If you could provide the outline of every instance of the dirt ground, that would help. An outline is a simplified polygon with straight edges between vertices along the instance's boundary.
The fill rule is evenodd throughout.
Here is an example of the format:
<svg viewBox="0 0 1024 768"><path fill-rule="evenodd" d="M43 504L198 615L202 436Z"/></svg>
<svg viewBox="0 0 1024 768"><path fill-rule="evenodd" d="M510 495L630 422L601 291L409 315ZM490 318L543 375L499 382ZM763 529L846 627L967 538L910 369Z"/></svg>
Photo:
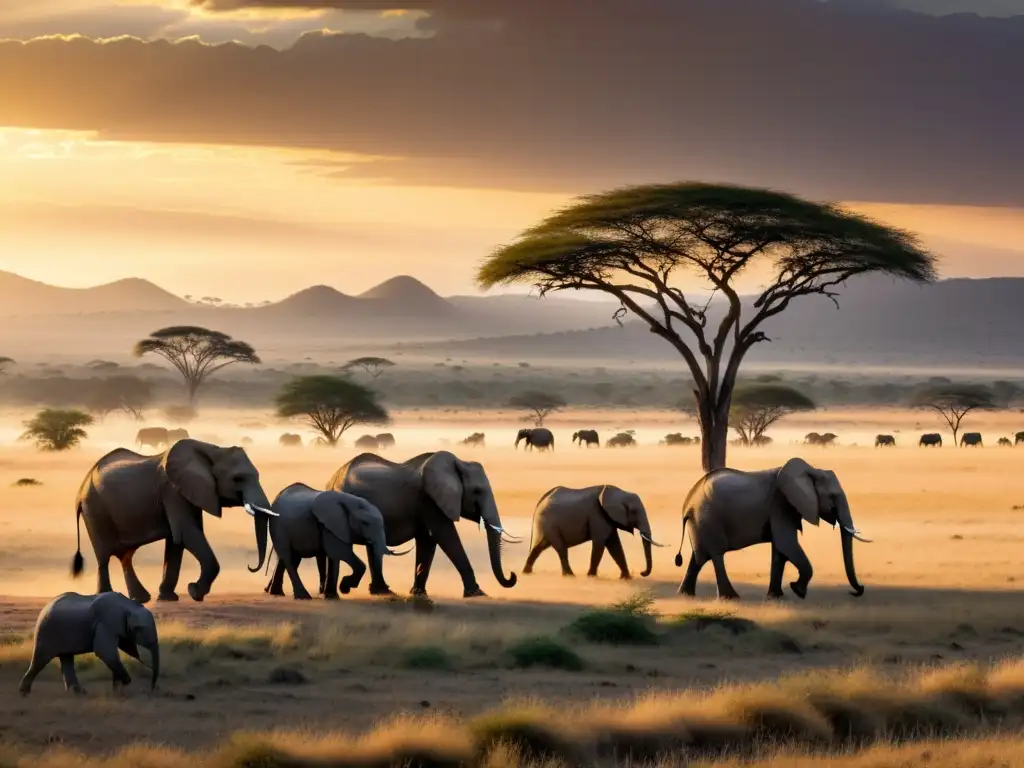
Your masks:
<svg viewBox="0 0 1024 768"><path fill-rule="evenodd" d="M985 433L985 449L918 449L916 435L940 429L929 415L909 412L822 411L793 418L772 433L776 443L767 449L731 449L730 465L746 469L778 466L794 454L838 473L850 499L855 523L873 543L856 545L857 571L867 591L859 600L848 595L837 532L826 526L806 530L802 542L816 569L807 600L765 604L770 554L764 545L726 557L731 579L744 599L736 604L717 604L711 567L703 572L696 601L675 594L682 572L672 562L681 541L680 503L700 473L698 449L654 446L665 432L697 433L695 426L671 414L571 413L551 420L557 443L555 454L514 452L511 445L518 422L511 414L496 418L478 414L399 414L391 429L399 444L389 453L399 460L478 430L488 433L486 450L456 449L485 463L506 528L524 541L507 549L506 569L520 574L517 587L502 590L489 571L483 535L467 522L460 531L488 598L466 601L453 567L439 554L427 588L437 603L429 613L355 594L335 604L265 596L266 577L243 568L256 560L251 520L239 510L207 521L207 531L223 569L205 603L152 604L165 640L165 674L155 695L147 694L143 669L130 667L137 682L121 697L113 697L104 671L84 663L87 698L65 695L56 666L41 675L28 699L15 693L27 661L24 642L43 603L64 590L93 591L96 563L85 536L86 576L73 581L68 569L75 547L73 500L84 473L96 458L120 443L130 445L136 425L111 419L80 449L57 457L5 440L0 448L0 702L0 738L38 747L59 743L99 752L141 739L183 747L201 747L240 729L305 728L362 729L398 713L433 711L475 714L510 698L577 702L596 699L630 700L648 690L700 687L821 668L996 660L1024 653L1024 524L1021 449L996 448L996 439L1024 428L1024 416L1006 413L981 416L964 425ZM658 541L651 578L622 582L606 556L598 580L584 577L590 548L578 547L570 557L578 578L562 578L553 552L542 555L532 576L520 573L528 547L533 505L553 485L582 486L610 482L642 494ZM575 643L563 630L582 610L625 598L642 586L651 589L666 628L681 613L724 610L757 622L757 632L735 636L721 629L667 633L665 642L650 648ZM217 413L189 431L235 442L247 435L269 497L295 480L321 486L353 448L281 450L275 440L286 428L270 422L256 429L261 414ZM588 663L580 672L511 668L505 655L509 642L534 633L564 638ZM620 429L637 428L640 448L581 450L569 444L572 430L592 424L606 437ZM449 670L408 669L407 653L429 645L450 649L455 662ZM135 560L143 583L155 592L163 547L157 544L140 551ZM412 555L387 561L387 580L402 594L412 585ZM841 445L826 450L794 444L810 430L839 433ZM272 682L277 667L301 671L305 683ZM628 540L625 551L635 573L642 568L640 541ZM869 447L878 431L897 435L895 450ZM186 557L180 585L196 578L197 565ZM315 568L309 563L302 572L307 587L315 586ZM24 415L1 415L8 434ZM13 487L23 477L37 478L42 486ZM111 569L116 589L124 585L116 564Z"/></svg>

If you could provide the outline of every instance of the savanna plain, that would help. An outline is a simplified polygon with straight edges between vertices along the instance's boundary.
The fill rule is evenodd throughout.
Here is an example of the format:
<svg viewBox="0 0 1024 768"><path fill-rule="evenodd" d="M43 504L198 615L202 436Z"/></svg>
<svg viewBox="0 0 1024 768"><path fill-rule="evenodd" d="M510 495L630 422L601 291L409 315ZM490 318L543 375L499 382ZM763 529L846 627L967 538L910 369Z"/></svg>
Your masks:
<svg viewBox="0 0 1024 768"><path fill-rule="evenodd" d="M485 464L505 528L523 540L504 549L505 569L519 574L516 586L505 590L492 579L483 534L464 521L459 530L486 598L464 599L458 574L439 552L428 585L431 600L370 598L365 585L337 602L293 600L264 594L267 575L246 570L256 559L251 518L235 509L205 524L223 570L205 602L150 603L161 634L163 669L158 689L147 691L145 670L127 661L136 683L114 695L107 670L93 657L78 657L86 698L65 693L56 664L39 676L29 698L16 693L31 651L31 631L40 607L60 591L93 592L96 561L85 539L86 573L72 580L68 568L76 546L74 497L87 468L115 445L131 446L137 424L110 416L78 449L56 455L5 439L0 454L0 765L181 765L186 753L200 765L688 765L779 760L792 765L1017 765L1024 761L1020 738L1024 721L1024 513L1023 448L995 447L996 437L1024 429L1024 416L1006 411L971 415L970 427L986 434L986 448L917 448L919 432L939 430L927 414L895 409L832 409L791 416L775 429L769 448L730 448L729 465L747 470L778 466L794 455L838 474L850 499L854 522L872 542L855 546L857 572L867 591L856 599L847 588L837 530L807 527L801 541L816 569L806 600L765 601L771 552L766 545L728 554L725 562L742 601L718 602L710 565L702 572L696 600L676 594L683 571L672 563L680 547L682 499L701 474L699 448L657 446L664 432L698 432L680 413L569 411L553 416L554 453L514 451L518 417L482 412L393 412L393 460L444 447ZM531 575L522 574L535 502L551 487L613 483L642 495L658 542L652 575L643 579L640 539L623 540L634 579L622 581L607 554L597 578L587 578L589 545L570 551L575 578L562 577L554 551L544 552ZM286 429L262 412L206 411L189 432L210 432L230 444L245 436L269 497L296 480L320 487L353 454L357 426L339 448L279 448L276 438ZM586 425L609 435L636 428L638 447L587 449L570 444L571 433ZM151 592L160 578L162 546L140 549L135 566ZM411 554L385 562L388 583L403 596L413 581ZM813 430L841 435L835 447L803 446L802 435ZM11 409L0 414L5 434L13 433L26 415ZM458 446L459 437L485 431L486 448ZM871 448L880 431L896 435L896 448ZM199 567L186 555L180 584L195 578ZM301 576L315 594L316 568L307 561ZM115 589L124 589L119 567L112 563Z"/></svg>

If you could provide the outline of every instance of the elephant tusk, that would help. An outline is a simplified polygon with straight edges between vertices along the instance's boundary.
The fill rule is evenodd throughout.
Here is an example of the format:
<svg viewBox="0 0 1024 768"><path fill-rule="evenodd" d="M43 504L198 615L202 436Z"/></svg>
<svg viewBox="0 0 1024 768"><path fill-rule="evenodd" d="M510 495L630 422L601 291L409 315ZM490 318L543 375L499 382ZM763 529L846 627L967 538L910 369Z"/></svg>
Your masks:
<svg viewBox="0 0 1024 768"><path fill-rule="evenodd" d="M412 551L413 547L414 546L410 546L407 550L401 552L397 552L394 550L385 547L384 551L386 555L393 556L402 556L407 554Z"/></svg>
<svg viewBox="0 0 1024 768"><path fill-rule="evenodd" d="M243 505L244 510L251 516L255 517L256 512L258 512L271 516L279 517L279 514L269 509L263 508L257 505L250 504L249 502L244 502Z"/></svg>
<svg viewBox="0 0 1024 768"><path fill-rule="evenodd" d="M861 532L855 529L842 526L843 530L857 540L866 543L872 543L872 540L865 538L861 535Z"/></svg>
<svg viewBox="0 0 1024 768"><path fill-rule="evenodd" d="M643 540L647 541L653 545L657 547L664 548L666 545L658 543L651 538L647 536L641 532L640 535Z"/></svg>

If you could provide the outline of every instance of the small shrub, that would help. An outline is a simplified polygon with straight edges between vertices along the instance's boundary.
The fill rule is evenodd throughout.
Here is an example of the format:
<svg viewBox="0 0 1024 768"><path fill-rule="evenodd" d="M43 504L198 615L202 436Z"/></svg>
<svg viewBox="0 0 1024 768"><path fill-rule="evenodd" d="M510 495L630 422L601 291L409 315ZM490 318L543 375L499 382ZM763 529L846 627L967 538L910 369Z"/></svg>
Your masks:
<svg viewBox="0 0 1024 768"><path fill-rule="evenodd" d="M514 666L522 668L538 666L574 671L582 670L585 666L582 658L572 649L552 638L543 636L521 639L509 647L508 652Z"/></svg>
<svg viewBox="0 0 1024 768"><path fill-rule="evenodd" d="M24 487L39 486L43 484L35 478L27 478L20 478L14 483L14 487Z"/></svg>
<svg viewBox="0 0 1024 768"><path fill-rule="evenodd" d="M658 636L654 629L654 618L657 614L653 609L653 597L647 592L639 592L607 608L587 611L581 615L569 625L568 630L589 642L595 643L633 645L654 645L658 643Z"/></svg>
<svg viewBox="0 0 1024 768"><path fill-rule="evenodd" d="M442 648L434 646L422 646L408 649L403 656L401 666L409 669L432 670L441 670L450 669L453 665L453 660L450 654Z"/></svg>
<svg viewBox="0 0 1024 768"><path fill-rule="evenodd" d="M659 614L654 608L654 597L651 590L639 590L632 595L616 603L611 606L612 610L625 614L634 616L651 617L655 617Z"/></svg>

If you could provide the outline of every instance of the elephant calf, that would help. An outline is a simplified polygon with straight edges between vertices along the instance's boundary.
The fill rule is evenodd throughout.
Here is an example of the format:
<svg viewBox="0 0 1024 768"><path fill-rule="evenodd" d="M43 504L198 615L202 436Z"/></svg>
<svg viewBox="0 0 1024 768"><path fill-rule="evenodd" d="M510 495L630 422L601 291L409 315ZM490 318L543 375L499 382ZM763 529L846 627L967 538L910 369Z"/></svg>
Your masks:
<svg viewBox="0 0 1024 768"><path fill-rule="evenodd" d="M545 549L553 547L560 558L563 576L574 576L568 561L568 549L589 540L592 544L591 561L587 576L596 576L598 566L606 548L620 570L622 580L631 578L618 532L639 530L643 542L645 555L645 570L640 574L646 578L652 570L651 545L662 546L653 542L645 508L639 496L610 484L579 489L558 486L548 491L540 500L535 508L530 552L523 569L524 574L531 573L536 560Z"/></svg>
<svg viewBox="0 0 1024 768"><path fill-rule="evenodd" d="M119 657L119 649L149 666L152 672L151 688L155 688L159 673L159 647L155 619L148 609L119 593L111 592L86 596L71 591L60 595L43 608L36 623L33 652L29 667L18 688L23 695L27 695L36 676L55 658L59 659L65 688L78 694L86 693L76 677L74 656L94 652L112 672L114 687L130 683L131 679ZM148 657L148 662L142 659L143 651Z"/></svg>

